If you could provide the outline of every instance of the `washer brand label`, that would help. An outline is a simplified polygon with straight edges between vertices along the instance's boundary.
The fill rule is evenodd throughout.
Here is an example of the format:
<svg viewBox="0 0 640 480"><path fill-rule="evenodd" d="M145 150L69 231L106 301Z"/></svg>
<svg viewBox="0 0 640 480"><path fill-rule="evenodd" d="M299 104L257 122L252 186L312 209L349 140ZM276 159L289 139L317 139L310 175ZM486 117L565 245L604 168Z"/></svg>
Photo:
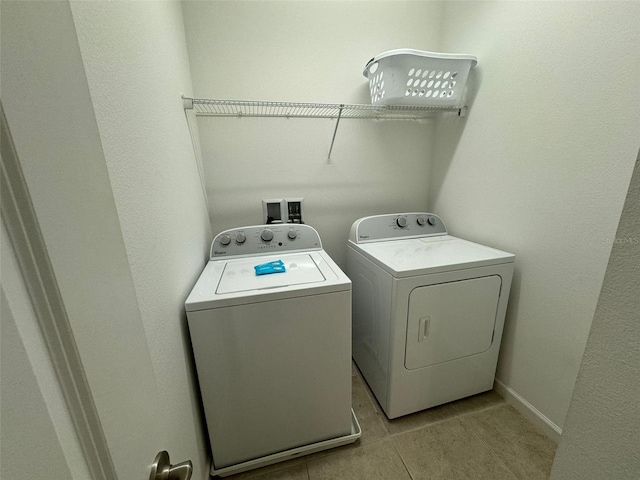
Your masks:
<svg viewBox="0 0 640 480"><path fill-rule="evenodd" d="M359 235L359 238L362 239L367 239L371 237L368 235Z"/></svg>
<svg viewBox="0 0 640 480"><path fill-rule="evenodd" d="M226 251L218 251L214 250L214 255L221 255L226 254Z"/></svg>

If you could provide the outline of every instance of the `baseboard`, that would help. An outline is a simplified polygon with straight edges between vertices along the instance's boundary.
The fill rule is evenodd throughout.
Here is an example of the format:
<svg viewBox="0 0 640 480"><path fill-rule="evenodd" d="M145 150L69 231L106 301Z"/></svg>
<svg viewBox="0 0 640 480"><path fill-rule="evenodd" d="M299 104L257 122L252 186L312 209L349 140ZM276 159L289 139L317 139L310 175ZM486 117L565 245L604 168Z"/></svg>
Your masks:
<svg viewBox="0 0 640 480"><path fill-rule="evenodd" d="M525 417L542 431L547 436L557 443L558 443L563 430L516 392L497 379L495 379L494 390Z"/></svg>

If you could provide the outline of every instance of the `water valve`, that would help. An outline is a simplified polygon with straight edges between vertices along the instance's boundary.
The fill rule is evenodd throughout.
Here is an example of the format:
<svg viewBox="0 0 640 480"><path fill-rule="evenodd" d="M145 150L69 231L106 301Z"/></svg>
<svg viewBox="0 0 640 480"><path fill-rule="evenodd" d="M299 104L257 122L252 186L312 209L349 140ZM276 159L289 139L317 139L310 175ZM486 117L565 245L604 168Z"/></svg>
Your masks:
<svg viewBox="0 0 640 480"><path fill-rule="evenodd" d="M303 198L292 198L286 199L284 201L286 205L287 219L286 218L287 223L296 223L300 224L304 223L303 220Z"/></svg>

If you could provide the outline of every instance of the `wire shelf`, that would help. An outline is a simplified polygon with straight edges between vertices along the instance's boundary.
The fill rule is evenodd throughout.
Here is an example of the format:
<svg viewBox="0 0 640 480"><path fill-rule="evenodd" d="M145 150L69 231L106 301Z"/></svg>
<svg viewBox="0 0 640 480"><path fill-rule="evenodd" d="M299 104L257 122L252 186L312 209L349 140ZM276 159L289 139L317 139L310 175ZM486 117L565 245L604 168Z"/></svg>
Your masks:
<svg viewBox="0 0 640 480"><path fill-rule="evenodd" d="M340 120L344 118L375 119L406 120L416 120L434 117L437 113L453 112L462 117L466 116L468 107L444 106L420 106L336 104L255 101L204 99L196 99L183 97L183 105L185 110L194 110L197 116L228 117L269 117L292 118L320 118L337 119L326 163L331 163L331 156Z"/></svg>
<svg viewBox="0 0 640 480"><path fill-rule="evenodd" d="M197 116L242 117L330 118L397 119L419 119L430 118L441 112L454 112L461 116L465 115L466 107L437 106L400 106L378 105L303 103L259 101L199 99L183 98L185 109L194 109Z"/></svg>

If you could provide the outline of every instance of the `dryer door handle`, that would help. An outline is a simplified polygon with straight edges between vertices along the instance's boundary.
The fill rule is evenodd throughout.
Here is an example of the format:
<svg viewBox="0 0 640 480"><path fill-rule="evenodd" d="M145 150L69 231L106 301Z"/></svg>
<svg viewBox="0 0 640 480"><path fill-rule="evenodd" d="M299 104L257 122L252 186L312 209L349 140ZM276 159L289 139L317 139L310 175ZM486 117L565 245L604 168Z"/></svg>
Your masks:
<svg viewBox="0 0 640 480"><path fill-rule="evenodd" d="M430 316L424 316L419 319L419 323L418 342L422 342L425 338L429 336L430 322Z"/></svg>

